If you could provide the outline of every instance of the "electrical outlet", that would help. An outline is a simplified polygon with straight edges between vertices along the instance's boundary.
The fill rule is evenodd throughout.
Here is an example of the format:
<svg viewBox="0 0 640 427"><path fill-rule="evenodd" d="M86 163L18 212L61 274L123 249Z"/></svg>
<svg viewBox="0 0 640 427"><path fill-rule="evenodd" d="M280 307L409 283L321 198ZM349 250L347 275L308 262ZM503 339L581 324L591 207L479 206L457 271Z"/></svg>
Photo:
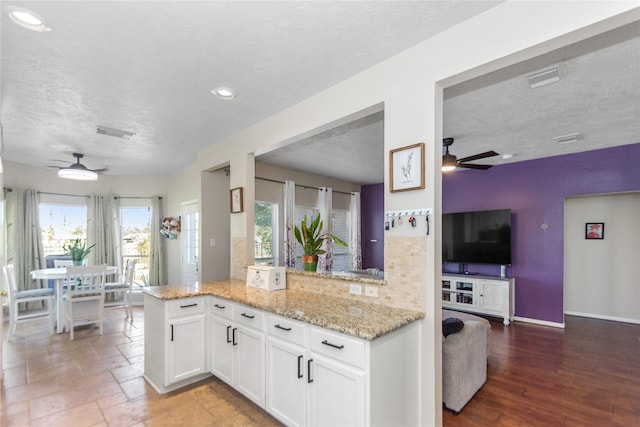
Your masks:
<svg viewBox="0 0 640 427"><path fill-rule="evenodd" d="M362 295L362 286L357 284L350 284L349 287L349 293L355 295Z"/></svg>
<svg viewBox="0 0 640 427"><path fill-rule="evenodd" d="M366 286L365 289L365 296L372 297L378 297L378 288L374 286Z"/></svg>

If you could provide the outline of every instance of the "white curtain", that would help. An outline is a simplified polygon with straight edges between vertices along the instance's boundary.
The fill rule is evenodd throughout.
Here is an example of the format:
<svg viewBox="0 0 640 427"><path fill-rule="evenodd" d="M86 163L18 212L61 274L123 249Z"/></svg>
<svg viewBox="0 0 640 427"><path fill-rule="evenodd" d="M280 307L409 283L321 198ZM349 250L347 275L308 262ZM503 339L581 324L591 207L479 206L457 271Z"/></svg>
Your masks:
<svg viewBox="0 0 640 427"><path fill-rule="evenodd" d="M289 268L295 268L296 264L296 255L295 250L296 246L296 242L294 234L295 216L295 182L291 180L286 180L283 185L284 197L284 222L285 220L284 237L285 266Z"/></svg>
<svg viewBox="0 0 640 427"><path fill-rule="evenodd" d="M151 237L151 249L148 284L152 286L162 285L166 284L164 256L164 243L163 238L160 233L161 224L164 216L161 197L157 196L152 196L152 203Z"/></svg>
<svg viewBox="0 0 640 427"><path fill-rule="evenodd" d="M361 217L361 209L360 192L353 192L350 197L350 225L349 248L351 259L351 270L358 270L362 269L361 227L360 219Z"/></svg>
<svg viewBox="0 0 640 427"><path fill-rule="evenodd" d="M30 271L46 267L41 238L41 233L39 221L39 196L36 190L14 189L5 193L6 201L6 212L5 229L7 245L7 264L14 264L18 290L37 289L47 285L45 281L31 280ZM42 306L40 302L29 303L29 308L38 308Z"/></svg>
<svg viewBox="0 0 640 427"><path fill-rule="evenodd" d="M332 205L332 187L320 187L318 190L318 206L323 227L321 231L321 234L331 233L332 229L331 225ZM321 248L327 252L324 255L320 255L318 259L317 272L320 273L332 272L333 262L333 243L331 239L326 239Z"/></svg>
<svg viewBox="0 0 640 427"><path fill-rule="evenodd" d="M89 199L87 214L87 245L96 244L89 256L92 265L106 264L119 266L119 271L122 271L121 260L117 257L116 248L116 239L119 234L119 226L116 231L114 220L113 203L117 203L112 198L98 195L92 195Z"/></svg>

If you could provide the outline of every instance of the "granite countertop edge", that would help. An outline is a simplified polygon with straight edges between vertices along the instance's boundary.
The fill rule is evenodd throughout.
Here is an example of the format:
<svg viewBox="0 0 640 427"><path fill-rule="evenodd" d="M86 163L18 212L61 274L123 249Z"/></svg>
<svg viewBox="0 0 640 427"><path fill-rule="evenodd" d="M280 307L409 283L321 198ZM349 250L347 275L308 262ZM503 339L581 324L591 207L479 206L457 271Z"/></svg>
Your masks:
<svg viewBox="0 0 640 427"><path fill-rule="evenodd" d="M154 286L141 288L143 293L162 300L168 300L210 295L239 303L271 313L341 333L370 341L424 317L424 313L405 309L364 302L352 299L325 295L311 292L289 289L274 291L247 288L244 281L230 279L199 284Z"/></svg>

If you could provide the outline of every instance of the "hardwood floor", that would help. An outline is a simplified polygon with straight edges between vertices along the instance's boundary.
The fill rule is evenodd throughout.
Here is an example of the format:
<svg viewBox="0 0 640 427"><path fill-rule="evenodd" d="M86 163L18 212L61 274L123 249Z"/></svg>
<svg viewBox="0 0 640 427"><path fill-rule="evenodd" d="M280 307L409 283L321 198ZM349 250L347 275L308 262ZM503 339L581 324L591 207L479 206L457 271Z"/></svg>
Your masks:
<svg viewBox="0 0 640 427"><path fill-rule="evenodd" d="M3 345L5 367L1 393L1 426L140 426L144 425L179 426L276 426L279 422L221 381L211 378L180 391L159 396L142 378L144 321L142 307L135 307L133 324L124 321L121 309L111 309L105 321L104 336L99 336L94 328L76 329L76 341L70 342L68 334L48 336L45 323L18 324L17 337ZM443 418L444 426L640 426L640 326L567 316L565 330L516 322L507 328L497 321L492 321L492 350L489 358L487 382L457 417L445 408Z"/></svg>
<svg viewBox="0 0 640 427"><path fill-rule="evenodd" d="M103 336L99 336L95 327L76 328L76 339L69 342L69 334L48 335L45 323L40 321L18 325L17 334L11 342L4 341L3 348L5 369L1 392L2 399L0 426L7 427L63 426L67 427L88 426L280 426L275 419L217 378L208 379L182 390L161 396L142 379L144 350L143 340L144 328L143 308L134 307L134 323L125 322L122 308L109 309L105 320ZM5 323L5 334L9 326Z"/></svg>
<svg viewBox="0 0 640 427"><path fill-rule="evenodd" d="M449 426L640 426L640 325L636 325L570 316L566 316L565 330L517 322L507 327L496 321L492 321L492 347L488 362L487 382L457 416L447 409L443 410L443 425Z"/></svg>

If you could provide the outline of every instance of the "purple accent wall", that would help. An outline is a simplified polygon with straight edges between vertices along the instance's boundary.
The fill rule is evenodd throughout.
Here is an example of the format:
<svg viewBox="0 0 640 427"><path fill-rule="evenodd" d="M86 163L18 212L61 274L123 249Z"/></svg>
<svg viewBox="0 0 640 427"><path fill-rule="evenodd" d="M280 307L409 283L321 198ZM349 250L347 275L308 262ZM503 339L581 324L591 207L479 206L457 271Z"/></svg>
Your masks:
<svg viewBox="0 0 640 427"><path fill-rule="evenodd" d="M384 269L384 183L367 185L361 187L361 230L362 248L363 268L373 268Z"/></svg>
<svg viewBox="0 0 640 427"><path fill-rule="evenodd" d="M506 270L509 275L516 277L515 308L516 316L560 323L564 322L563 309L563 273L564 199L568 196L586 195L640 190L640 143L618 147L497 166L486 171L460 170L443 176L442 204L444 213L507 208L512 210L512 266ZM499 275L499 266L487 266L467 264L466 269L473 272L495 275ZM444 265L446 271L457 271L458 265ZM541 229L541 224L549 224L548 230Z"/></svg>

